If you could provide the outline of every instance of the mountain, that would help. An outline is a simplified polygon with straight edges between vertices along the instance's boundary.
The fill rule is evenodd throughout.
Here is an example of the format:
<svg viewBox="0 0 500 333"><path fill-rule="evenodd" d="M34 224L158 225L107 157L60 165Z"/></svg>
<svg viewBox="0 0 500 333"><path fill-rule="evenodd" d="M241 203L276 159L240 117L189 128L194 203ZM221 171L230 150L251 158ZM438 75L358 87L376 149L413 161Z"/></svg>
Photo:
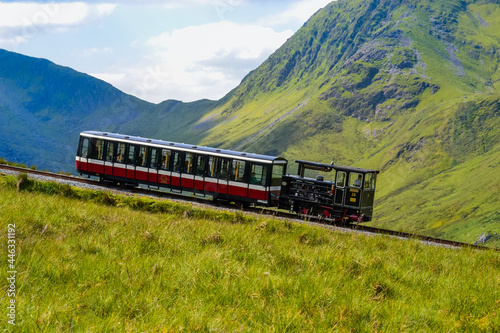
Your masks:
<svg viewBox="0 0 500 333"><path fill-rule="evenodd" d="M201 101L190 103L171 101L153 105L124 94L103 82L43 60L1 52L0 75L1 140L0 155L26 160L25 154L30 153L33 159L46 163L62 156L72 164L76 136L80 129L101 129L184 142L284 156L291 161L299 159L379 169L374 225L463 241L473 242L482 235L500 232L500 27L500 2L491 0L404 0L338 0L314 14L303 27L261 65L246 76L241 84L219 101Z"/></svg>
<svg viewBox="0 0 500 333"><path fill-rule="evenodd" d="M291 160L302 159L341 164L380 169L375 225L473 242L480 234L500 232L499 194L500 164L500 10L499 1L357 0L338 0L319 11L293 36L258 68L247 75L240 85L191 129L191 136L198 138L204 144L283 155Z"/></svg>
<svg viewBox="0 0 500 333"><path fill-rule="evenodd" d="M32 58L0 49L0 143L0 155L13 161L54 171L74 171L74 157L80 131L92 129L123 131L136 135L148 136L156 119L173 117L179 126L188 126L192 116L199 118L198 114L216 103L212 101L202 101L191 103L185 103L171 100L157 105L146 102L122 92L107 83L93 77L53 63L44 59ZM148 129L140 124L147 123Z"/></svg>

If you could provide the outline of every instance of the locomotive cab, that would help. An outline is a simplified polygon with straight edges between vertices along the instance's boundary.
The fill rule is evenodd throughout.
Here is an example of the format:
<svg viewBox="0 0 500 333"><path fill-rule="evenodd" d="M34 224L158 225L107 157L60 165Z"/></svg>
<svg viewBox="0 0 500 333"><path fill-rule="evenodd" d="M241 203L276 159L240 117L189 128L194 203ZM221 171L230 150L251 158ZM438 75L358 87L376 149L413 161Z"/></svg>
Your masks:
<svg viewBox="0 0 500 333"><path fill-rule="evenodd" d="M288 175L283 177L281 195L279 204L280 208L289 210L301 214L318 216L334 220L338 222L349 221L363 222L372 220L377 171L366 169L331 165L306 161L296 161L298 165L298 175ZM306 177L306 170L327 173L327 176L318 176L314 178Z"/></svg>

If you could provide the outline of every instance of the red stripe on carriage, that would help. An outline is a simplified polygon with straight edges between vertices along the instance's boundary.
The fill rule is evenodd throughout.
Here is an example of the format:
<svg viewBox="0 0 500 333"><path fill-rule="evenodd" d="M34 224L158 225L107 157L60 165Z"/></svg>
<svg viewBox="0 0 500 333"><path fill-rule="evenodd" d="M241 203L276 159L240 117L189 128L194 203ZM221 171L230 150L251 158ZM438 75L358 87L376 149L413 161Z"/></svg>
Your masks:
<svg viewBox="0 0 500 333"><path fill-rule="evenodd" d="M248 197L253 199L260 200L267 200L268 194L269 193L264 190L260 190L252 189L250 187Z"/></svg>
<svg viewBox="0 0 500 333"><path fill-rule="evenodd" d="M120 177L126 177L126 170L125 168L115 167L114 170L114 175Z"/></svg>
<svg viewBox="0 0 500 333"><path fill-rule="evenodd" d="M143 171L137 170L136 171L136 179L138 180L147 181L148 179L148 173Z"/></svg>
<svg viewBox="0 0 500 333"><path fill-rule="evenodd" d="M154 183L158 182L158 176L156 172L152 173L154 172L149 172L149 182L154 182Z"/></svg>

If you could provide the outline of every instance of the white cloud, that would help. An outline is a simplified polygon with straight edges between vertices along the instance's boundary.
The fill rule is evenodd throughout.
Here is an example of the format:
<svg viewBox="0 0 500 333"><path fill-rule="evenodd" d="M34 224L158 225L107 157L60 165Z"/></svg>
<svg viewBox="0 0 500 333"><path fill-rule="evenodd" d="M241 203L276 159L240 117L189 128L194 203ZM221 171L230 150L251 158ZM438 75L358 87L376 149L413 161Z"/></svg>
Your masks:
<svg viewBox="0 0 500 333"><path fill-rule="evenodd" d="M13 3L0 2L0 41L13 44L23 42L48 29L53 29L53 31L60 31L66 28L88 24L111 14L117 5L109 4L87 4L83 2L77 2L59 3L55 2L42 4L33 2L11 2Z"/></svg>
<svg viewBox="0 0 500 333"><path fill-rule="evenodd" d="M112 78L108 81L123 90L136 96L151 101L158 102L171 98L181 99L186 102L202 98L219 99L240 83L241 79L250 71L256 68L273 52L278 48L292 35L292 31L277 32L272 29L256 25L241 25L231 22L224 21L200 26L192 26L164 33L149 39L143 45L147 47L144 65L135 69L122 69L121 73L126 73L126 81L121 76L119 81Z"/></svg>
<svg viewBox="0 0 500 333"><path fill-rule="evenodd" d="M0 0L0 46L17 52L46 58L82 71L89 72L126 92L149 101L158 102L172 98L187 102L204 98L219 99L240 83L241 79L250 71L256 68L291 36L295 30L320 8L328 4L331 0L287 0L282 2L267 0L82 0L78 2L51 0L19 0L8 2ZM117 38L90 35L97 29L76 29L98 24L112 14L120 17L106 21L99 31ZM173 30L174 25L183 23L195 25ZM254 22L253 24L234 23L229 21ZM154 11L149 21L148 11ZM61 36L60 31L69 32ZM53 47L46 47L50 43Z"/></svg>
<svg viewBox="0 0 500 333"><path fill-rule="evenodd" d="M312 15L320 9L332 2L332 0L304 0L293 3L290 8L280 13L264 17L258 21L262 24L265 24L269 26L274 26L284 24L295 21L303 23L307 21Z"/></svg>

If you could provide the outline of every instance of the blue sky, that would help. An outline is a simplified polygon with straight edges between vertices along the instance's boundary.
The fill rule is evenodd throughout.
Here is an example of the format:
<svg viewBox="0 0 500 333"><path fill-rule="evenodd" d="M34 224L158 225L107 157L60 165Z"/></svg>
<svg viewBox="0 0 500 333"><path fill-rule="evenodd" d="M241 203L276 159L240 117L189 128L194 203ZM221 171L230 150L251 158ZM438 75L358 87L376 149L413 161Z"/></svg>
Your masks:
<svg viewBox="0 0 500 333"><path fill-rule="evenodd" d="M0 0L0 48L31 56L49 59L57 64L69 67L107 81L123 91L148 101L156 103L169 99L176 99L188 102L205 98L219 99L239 84L246 74L257 67L299 29L311 15L328 4L332 0L153 0L133 1L100 0L74 2L64 1L23 1L9 2Z"/></svg>

